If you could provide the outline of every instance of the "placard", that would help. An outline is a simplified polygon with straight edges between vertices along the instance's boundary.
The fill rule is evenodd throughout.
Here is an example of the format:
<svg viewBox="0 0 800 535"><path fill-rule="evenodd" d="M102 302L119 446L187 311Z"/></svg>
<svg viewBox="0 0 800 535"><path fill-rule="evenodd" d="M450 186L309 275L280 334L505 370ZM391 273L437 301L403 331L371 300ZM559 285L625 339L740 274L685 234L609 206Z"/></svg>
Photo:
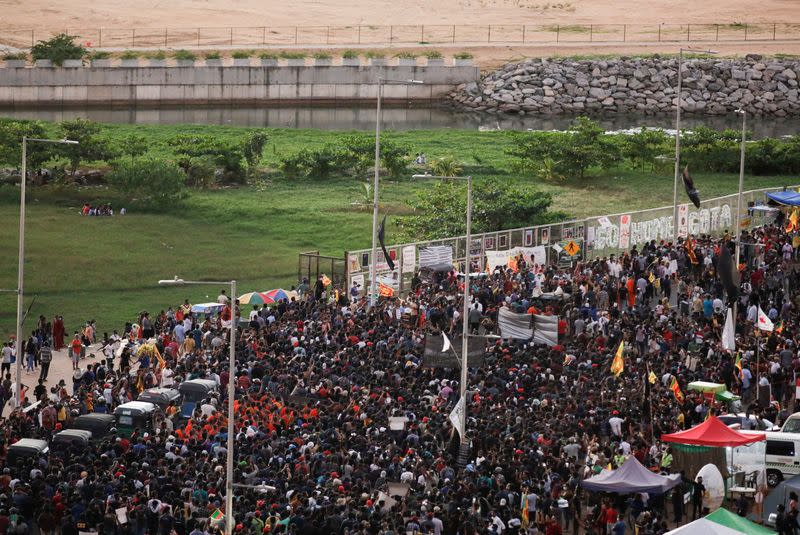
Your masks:
<svg viewBox="0 0 800 535"><path fill-rule="evenodd" d="M620 216L619 233L619 249L627 250L630 246L631 230L631 217L628 213Z"/></svg>
<svg viewBox="0 0 800 535"><path fill-rule="evenodd" d="M416 246L412 245L408 246L404 246L402 250L402 273L413 273L416 269Z"/></svg>

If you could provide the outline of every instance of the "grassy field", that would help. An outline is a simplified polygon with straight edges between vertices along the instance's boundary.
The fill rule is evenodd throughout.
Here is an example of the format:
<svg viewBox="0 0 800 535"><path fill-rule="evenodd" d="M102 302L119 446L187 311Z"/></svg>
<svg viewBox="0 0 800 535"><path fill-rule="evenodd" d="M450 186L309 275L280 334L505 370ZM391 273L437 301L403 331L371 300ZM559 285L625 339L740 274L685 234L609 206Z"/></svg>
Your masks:
<svg viewBox="0 0 800 535"><path fill-rule="evenodd" d="M159 288L156 280L178 275L187 279L223 280L237 278L241 293L296 284L298 252L313 250L340 257L344 250L370 246L371 210L354 204L363 197L361 179L335 178L322 181L290 180L274 175L257 187L252 186L192 192L184 204L162 214L128 212L125 216L86 218L77 214L84 200L99 202L112 201L117 210L126 203L117 193L105 188L50 187L29 189L25 294L38 296L28 326L40 314L62 314L70 330L89 319L97 319L100 333L121 327L141 310L157 311L188 297L193 303L215 299L220 287ZM554 194L554 208L576 216L598 215L670 204L672 197L672 173L670 168L643 172L625 171L615 175L592 177L583 181L539 185ZM387 137L407 144L431 158L451 154L463 163L465 173L472 173L479 181L489 177L526 182L534 179L517 176L511 169L511 159L503 153L509 144L506 132L442 131L388 132ZM0 187L0 258L0 288L15 288L17 264L18 189L13 186ZM194 131L221 136L239 136L244 129L219 126L150 126L108 125L103 134L114 137L135 131L146 136L158 153L166 139L178 133ZM267 150L267 166L274 164L280 155L332 141L337 132L271 129ZM410 178L383 182L381 196L385 212L397 214L408 213L406 201L420 189ZM735 192L737 175L698 175L694 178L705 198ZM14 295L0 294L0 334L13 333ZM792 177L747 177L746 189L796 183ZM387 238L392 242L393 230L390 225Z"/></svg>

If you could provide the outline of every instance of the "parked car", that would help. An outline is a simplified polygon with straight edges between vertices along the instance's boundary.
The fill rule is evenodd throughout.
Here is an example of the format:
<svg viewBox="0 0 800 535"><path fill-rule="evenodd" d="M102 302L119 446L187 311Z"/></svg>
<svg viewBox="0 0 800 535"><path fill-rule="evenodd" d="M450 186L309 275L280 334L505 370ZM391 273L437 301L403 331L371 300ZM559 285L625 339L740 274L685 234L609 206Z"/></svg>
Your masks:
<svg viewBox="0 0 800 535"><path fill-rule="evenodd" d="M751 424L750 429L758 431L778 431L780 428L770 421L763 418L759 418L753 414L747 415L744 413L739 413L735 414L727 414L719 416L719 419L726 425L735 429L740 429L744 419L747 416Z"/></svg>

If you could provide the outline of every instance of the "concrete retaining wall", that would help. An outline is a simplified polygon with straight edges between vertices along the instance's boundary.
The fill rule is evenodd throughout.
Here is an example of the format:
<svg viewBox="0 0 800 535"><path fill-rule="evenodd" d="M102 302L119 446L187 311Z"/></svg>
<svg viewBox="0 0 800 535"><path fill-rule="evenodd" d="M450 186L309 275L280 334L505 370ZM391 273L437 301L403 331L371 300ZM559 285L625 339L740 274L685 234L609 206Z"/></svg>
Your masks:
<svg viewBox="0 0 800 535"><path fill-rule="evenodd" d="M477 81L480 77L478 67L432 66L403 67L399 66L346 66L210 67L197 67L71 68L0 68L0 106L12 107L33 106L71 106L114 105L123 106L194 105L239 103L246 104L335 104L374 100L377 94L377 81L379 77L389 80L423 80L425 85L384 85L384 99L388 102L427 101L440 99L460 84Z"/></svg>

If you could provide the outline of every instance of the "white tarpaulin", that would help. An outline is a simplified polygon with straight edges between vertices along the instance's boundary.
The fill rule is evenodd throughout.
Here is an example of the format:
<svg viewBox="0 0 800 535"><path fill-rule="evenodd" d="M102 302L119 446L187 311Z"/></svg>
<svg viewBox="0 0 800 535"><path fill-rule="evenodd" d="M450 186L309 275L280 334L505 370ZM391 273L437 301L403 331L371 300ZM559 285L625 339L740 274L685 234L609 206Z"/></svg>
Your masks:
<svg viewBox="0 0 800 535"><path fill-rule="evenodd" d="M420 268L427 268L436 271L446 271L452 268L453 264L453 251L451 246L432 246L419 249L419 264Z"/></svg>
<svg viewBox="0 0 800 535"><path fill-rule="evenodd" d="M722 348L731 351L735 351L735 329L731 309L729 308L727 312L727 316L722 335Z"/></svg>
<svg viewBox="0 0 800 535"><path fill-rule="evenodd" d="M498 321L502 338L512 338L526 340L532 338L534 333L531 327L531 314L526 314L514 313L509 309L504 307L499 309L499 316Z"/></svg>
<svg viewBox="0 0 800 535"><path fill-rule="evenodd" d="M535 247L515 247L511 249L501 251L487 250L485 253L489 270L493 270L499 266L504 267L508 266L508 260L513 257L517 257L521 254L526 262L536 264L542 265L546 264L546 251L544 246L537 246Z"/></svg>
<svg viewBox="0 0 800 535"><path fill-rule="evenodd" d="M533 333L533 342L536 344L543 344L551 347L558 344L558 316L533 315L534 326Z"/></svg>

